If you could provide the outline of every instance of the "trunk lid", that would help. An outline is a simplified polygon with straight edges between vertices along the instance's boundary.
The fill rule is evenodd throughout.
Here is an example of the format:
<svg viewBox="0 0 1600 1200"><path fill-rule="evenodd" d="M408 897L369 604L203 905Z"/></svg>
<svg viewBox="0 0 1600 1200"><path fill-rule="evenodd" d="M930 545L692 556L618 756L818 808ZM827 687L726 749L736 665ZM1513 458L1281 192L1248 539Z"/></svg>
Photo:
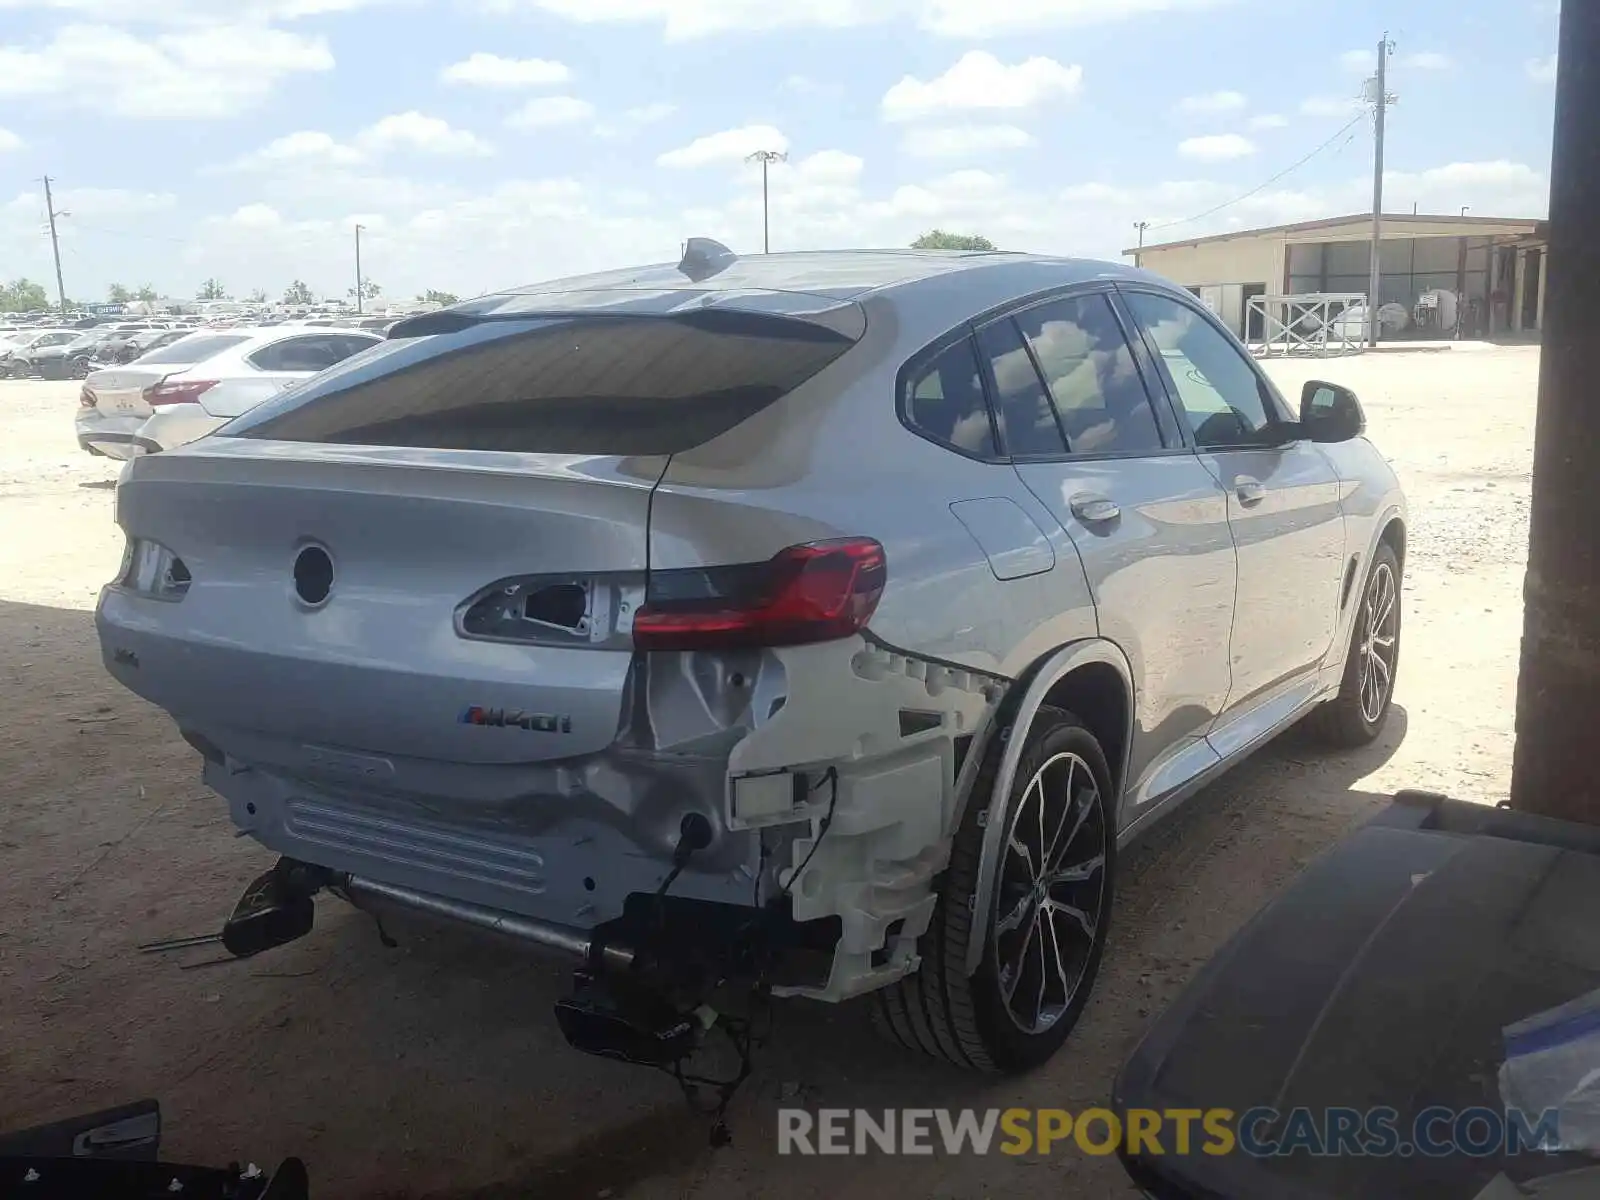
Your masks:
<svg viewBox="0 0 1600 1200"><path fill-rule="evenodd" d="M153 539L183 561L192 583L177 603L110 587L101 600L100 625L106 664L126 685L226 748L231 730L278 749L266 756L293 770L320 747L464 764L522 763L586 755L613 743L618 732L632 653L627 637L603 646L576 636L544 646L464 637L457 630L458 609L497 581L523 576L634 576L643 585L649 498L666 461L296 444L215 438L204 445L137 459L118 490L118 520L130 539ZM312 606L297 595L296 560L307 546L320 547L333 565L327 600Z"/></svg>
<svg viewBox="0 0 1600 1200"><path fill-rule="evenodd" d="M144 368L128 366L92 371L85 379L84 390L94 401L94 407L109 415L148 416L152 411L144 396L145 390L161 381L176 368L166 366Z"/></svg>

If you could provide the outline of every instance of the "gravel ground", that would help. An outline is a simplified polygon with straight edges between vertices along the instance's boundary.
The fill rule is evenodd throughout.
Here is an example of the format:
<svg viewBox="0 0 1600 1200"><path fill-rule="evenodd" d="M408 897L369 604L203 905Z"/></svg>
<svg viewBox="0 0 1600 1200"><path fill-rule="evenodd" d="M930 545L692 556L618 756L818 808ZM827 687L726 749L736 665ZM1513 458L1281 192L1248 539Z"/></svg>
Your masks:
<svg viewBox="0 0 1600 1200"><path fill-rule="evenodd" d="M312 936L256 961L187 968L208 956L139 956L136 943L208 930L269 856L232 836L220 802L199 784L197 759L162 715L113 685L99 666L90 610L121 554L111 518L115 467L77 451L70 427L77 384L0 383L0 748L0 1129L145 1096L162 1100L169 1156L203 1163L298 1154L309 1160L317 1196L372 1197L831 1197L1133 1194L1112 1159L774 1160L777 1100L832 1107L1045 1105L1079 1109L1105 1100L1117 1064L1194 969L1303 865L1400 786L1422 786L1492 803L1508 793L1538 350L1460 346L1453 350L1271 365L1287 393L1315 374L1354 386L1368 407L1372 436L1393 457L1413 500L1399 709L1382 742L1354 755L1324 757L1291 733L1202 795L1124 859L1114 937L1097 993L1067 1050L1048 1068L1021 1081L978 1080L910 1059L878 1043L855 1007L785 1006L774 1043L732 1113L736 1144L713 1155L670 1081L570 1053L548 1015L566 972L445 933L406 929L400 950L384 949L367 919L325 904Z"/></svg>

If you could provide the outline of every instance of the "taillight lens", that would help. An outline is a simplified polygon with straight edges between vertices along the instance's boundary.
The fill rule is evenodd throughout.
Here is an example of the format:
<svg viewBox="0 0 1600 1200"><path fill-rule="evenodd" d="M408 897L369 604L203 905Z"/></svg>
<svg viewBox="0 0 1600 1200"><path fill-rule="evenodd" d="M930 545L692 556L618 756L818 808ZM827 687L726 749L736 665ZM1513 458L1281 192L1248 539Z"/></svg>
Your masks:
<svg viewBox="0 0 1600 1200"><path fill-rule="evenodd" d="M697 650L813 644L853 636L864 627L876 609L886 582L886 560L882 546L872 539L852 538L790 546L765 563L726 567L651 572L645 603L633 617L633 645L642 650Z"/></svg>
<svg viewBox="0 0 1600 1200"><path fill-rule="evenodd" d="M217 385L218 380L207 381L164 381L145 389L143 395L146 403L152 407L184 403L198 403L201 395Z"/></svg>
<svg viewBox="0 0 1600 1200"><path fill-rule="evenodd" d="M86 409L91 409L97 407L97 399L93 391L86 385L81 389L79 399L80 407Z"/></svg>

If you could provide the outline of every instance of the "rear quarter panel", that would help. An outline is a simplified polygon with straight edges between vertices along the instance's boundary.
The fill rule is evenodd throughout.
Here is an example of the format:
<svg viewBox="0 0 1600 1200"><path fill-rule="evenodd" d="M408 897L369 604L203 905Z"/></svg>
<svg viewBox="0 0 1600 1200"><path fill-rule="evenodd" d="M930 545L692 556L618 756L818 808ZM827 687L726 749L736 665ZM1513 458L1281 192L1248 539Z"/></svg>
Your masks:
<svg viewBox="0 0 1600 1200"><path fill-rule="evenodd" d="M903 331L890 305L868 303L868 331L858 346L779 402L720 437L673 458L654 497L650 531L651 569L764 560L789 544L832 537L869 535L885 546L889 582L869 628L875 636L900 649L1011 677L1057 645L1097 634L1093 606L1078 554L1059 524L1025 487L1009 464L971 460L913 434L897 418L897 370L927 342L920 332ZM975 537L949 507L959 501L996 499L1013 502L1035 526L1055 565L1045 571L1000 582Z"/></svg>

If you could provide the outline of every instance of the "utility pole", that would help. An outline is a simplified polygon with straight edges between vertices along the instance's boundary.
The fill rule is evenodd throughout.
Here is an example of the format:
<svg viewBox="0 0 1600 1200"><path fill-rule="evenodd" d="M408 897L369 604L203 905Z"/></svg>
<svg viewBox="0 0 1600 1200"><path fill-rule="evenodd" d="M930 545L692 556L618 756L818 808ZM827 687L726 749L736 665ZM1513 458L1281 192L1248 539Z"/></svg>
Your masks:
<svg viewBox="0 0 1600 1200"><path fill-rule="evenodd" d="M760 163L762 172L763 243L763 253L770 253L769 196L768 173L770 163L787 161L788 156L786 152L760 150L749 155L746 161Z"/></svg>
<svg viewBox="0 0 1600 1200"><path fill-rule="evenodd" d="M67 316L67 301L65 295L57 228L57 217L71 215L63 212L59 213L54 209L50 178L47 174L43 179L56 278L58 286L58 299L63 319Z"/></svg>
<svg viewBox="0 0 1600 1200"><path fill-rule="evenodd" d="M355 226L355 260L356 282L355 296L358 316L363 313L363 285L361 259L361 236L364 226L358 223Z"/></svg>
<svg viewBox="0 0 1600 1200"><path fill-rule="evenodd" d="M1381 276L1380 255L1382 232L1383 188L1386 113L1390 100L1387 90L1387 60L1393 48L1386 31L1378 47L1375 87L1371 100L1375 109L1375 137L1373 225L1368 305L1368 345L1377 346L1379 328L1378 313Z"/></svg>
<svg viewBox="0 0 1600 1200"><path fill-rule="evenodd" d="M1600 542L1594 533L1594 513L1600 505L1600 476L1594 472L1591 448L1600 437L1600 406L1593 403L1593 347L1600 339L1600 247L1592 239L1593 217L1600 200L1600 4L1568 3L1561 6L1549 216L1547 304L1535 438L1529 563L1526 579L1511 802L1515 809L1600 825L1600 776L1594 769L1596 714L1600 712Z"/></svg>
<svg viewBox="0 0 1600 1200"><path fill-rule="evenodd" d="M1145 235L1150 223L1147 221L1138 221L1134 223L1138 234L1138 251L1135 256L1135 268L1142 267L1142 252L1145 242Z"/></svg>

